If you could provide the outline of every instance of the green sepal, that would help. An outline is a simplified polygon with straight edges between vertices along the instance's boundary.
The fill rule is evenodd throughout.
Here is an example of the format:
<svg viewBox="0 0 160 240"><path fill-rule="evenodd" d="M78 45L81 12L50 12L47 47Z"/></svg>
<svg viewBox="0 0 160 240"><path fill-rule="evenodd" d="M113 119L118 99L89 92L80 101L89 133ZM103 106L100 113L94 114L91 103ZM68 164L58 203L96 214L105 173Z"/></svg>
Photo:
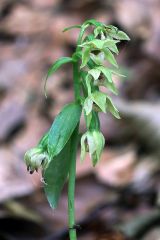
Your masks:
<svg viewBox="0 0 160 240"><path fill-rule="evenodd" d="M101 132L97 131L93 131L92 135L93 133L94 142L96 146L96 152L92 154L92 163L94 167L100 159L103 149L104 149L105 141L104 137Z"/></svg>
<svg viewBox="0 0 160 240"><path fill-rule="evenodd" d="M107 60L113 65L118 68L118 65L116 60L114 56L110 50L106 48L104 49L103 50L104 54L106 59Z"/></svg>
<svg viewBox="0 0 160 240"><path fill-rule="evenodd" d="M125 40L129 41L130 39L128 35L124 32L122 31L118 31L118 33L114 35L114 39L115 38L119 40Z"/></svg>
<svg viewBox="0 0 160 240"><path fill-rule="evenodd" d="M91 115L92 113L92 117L90 123L89 130L91 131L95 130L100 131L100 123L98 115L98 113L94 111L92 111Z"/></svg>
<svg viewBox="0 0 160 240"><path fill-rule="evenodd" d="M93 105L93 102L91 98L89 97L87 97L84 102L83 108L84 108L86 115L89 115L91 113Z"/></svg>
<svg viewBox="0 0 160 240"><path fill-rule="evenodd" d="M92 161L93 166L95 166L100 159L101 155L102 152L104 147L105 141L104 137L100 131L94 130L92 131L88 131L84 134L82 135L81 140L81 162L83 162L87 152L89 152L90 157Z"/></svg>
<svg viewBox="0 0 160 240"><path fill-rule="evenodd" d="M97 80L99 78L101 71L97 68L95 68L88 71L88 73L92 76L94 80Z"/></svg>
<svg viewBox="0 0 160 240"><path fill-rule="evenodd" d="M113 81L112 83L109 82L105 79L103 84L100 86L104 86L105 87L113 93L113 94L118 95L118 90L115 85Z"/></svg>
<svg viewBox="0 0 160 240"><path fill-rule="evenodd" d="M119 111L118 110L113 103L110 97L108 96L107 95L106 102L106 107L107 111L111 112L113 116L114 116L118 119L120 119Z"/></svg>
<svg viewBox="0 0 160 240"><path fill-rule="evenodd" d="M95 64L99 66L103 65L103 60L101 59L101 55L97 54L99 55L96 55L92 53L90 53L90 57L91 59ZM101 54L101 53L100 52L100 54Z"/></svg>
<svg viewBox="0 0 160 240"><path fill-rule="evenodd" d="M97 69L103 73L106 78L107 78L108 82L112 83L113 82L112 79L112 71L110 69L103 66L98 66Z"/></svg>
<svg viewBox="0 0 160 240"><path fill-rule="evenodd" d="M99 26L94 29L94 33L95 39L104 29L104 27L100 26Z"/></svg>
<svg viewBox="0 0 160 240"><path fill-rule="evenodd" d="M88 61L89 61L90 55L91 50L90 47L87 46L83 49L82 54L82 63L80 67L81 68L82 68L86 66Z"/></svg>
<svg viewBox="0 0 160 240"><path fill-rule="evenodd" d="M96 103L99 108L105 113L106 113L106 94L103 93L99 91L95 91L91 94L91 98L94 103Z"/></svg>

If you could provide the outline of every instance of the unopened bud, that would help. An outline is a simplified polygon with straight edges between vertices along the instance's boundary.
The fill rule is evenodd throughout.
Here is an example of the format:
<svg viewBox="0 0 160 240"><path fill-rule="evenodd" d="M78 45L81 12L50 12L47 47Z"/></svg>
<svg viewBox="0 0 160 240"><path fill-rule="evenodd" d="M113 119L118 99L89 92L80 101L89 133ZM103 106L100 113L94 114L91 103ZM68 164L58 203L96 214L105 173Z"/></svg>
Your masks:
<svg viewBox="0 0 160 240"><path fill-rule="evenodd" d="M29 150L25 153L24 159L26 163L27 167L27 169L31 174L35 171L39 171L37 170L41 167L45 167L47 164L49 160L49 156L48 156L47 152L44 152L43 148L39 147L34 147L36 148L33 148Z"/></svg>
<svg viewBox="0 0 160 240"><path fill-rule="evenodd" d="M89 131L84 134L81 139L81 161L83 161L85 157L87 150L89 150L89 154L93 164L94 167L99 160L102 152L102 151L104 147L105 141L104 137L101 132L97 130L92 130L94 131Z"/></svg>

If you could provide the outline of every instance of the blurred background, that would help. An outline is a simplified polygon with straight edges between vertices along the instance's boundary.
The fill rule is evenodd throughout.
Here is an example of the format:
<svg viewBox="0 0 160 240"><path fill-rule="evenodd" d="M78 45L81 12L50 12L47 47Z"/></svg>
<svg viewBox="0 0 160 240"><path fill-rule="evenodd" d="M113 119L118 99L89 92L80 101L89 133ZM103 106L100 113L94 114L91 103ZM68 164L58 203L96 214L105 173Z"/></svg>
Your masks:
<svg viewBox="0 0 160 240"><path fill-rule="evenodd" d="M49 240L68 239L67 232L67 192L65 186L59 206L57 210L51 210L45 198L43 190L43 184L40 173L28 175L23 159L25 151L36 145L43 134L50 126L54 118L63 105L71 101L73 97L71 66L66 65L48 80L48 98L45 99L43 89L43 79L50 65L58 58L62 56L70 56L74 50L78 33L77 29L62 34L63 29L68 26L81 23L87 19L94 18L107 24L114 24L130 36L131 41L120 44L120 53L117 60L120 66L120 72L126 75L126 79L115 78L114 80L120 92L120 96L113 99L121 114L122 120L116 120L109 114L101 116L101 127L106 139L106 147L101 160L96 168L92 168L88 158L81 164L77 161L76 211L77 223L82 226L78 230L79 240L122 240L126 239L145 240L160 240L160 185L159 181L160 163L160 34L160 0L85 0L81 1L71 0L0 0L0 7L0 239L15 240ZM85 131L83 122L80 128Z"/></svg>

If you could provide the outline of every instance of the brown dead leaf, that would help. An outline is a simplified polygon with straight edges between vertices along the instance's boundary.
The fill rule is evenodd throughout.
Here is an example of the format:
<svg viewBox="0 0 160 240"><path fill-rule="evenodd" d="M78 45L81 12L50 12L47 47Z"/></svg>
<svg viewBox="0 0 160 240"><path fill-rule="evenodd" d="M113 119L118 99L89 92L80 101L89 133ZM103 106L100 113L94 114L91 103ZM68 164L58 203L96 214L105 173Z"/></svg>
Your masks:
<svg viewBox="0 0 160 240"><path fill-rule="evenodd" d="M29 178L29 174L27 173L25 164L24 163L14 152L9 149L5 147L1 147L0 150L0 194L0 202L2 202L9 199L26 195L33 191L35 187Z"/></svg>
<svg viewBox="0 0 160 240"><path fill-rule="evenodd" d="M96 240L126 240L128 239L124 236L125 235L121 233L116 231L109 231L108 233L102 234L100 237L99 235L97 239L96 237Z"/></svg>
<svg viewBox="0 0 160 240"><path fill-rule="evenodd" d="M103 154L101 160L97 166L95 172L98 179L103 182L109 184L113 186L124 186L129 183L130 183L132 179L132 175L136 159L136 155L134 149L128 150L127 149L124 153L120 152L115 156L109 159L106 157L108 150L106 149Z"/></svg>

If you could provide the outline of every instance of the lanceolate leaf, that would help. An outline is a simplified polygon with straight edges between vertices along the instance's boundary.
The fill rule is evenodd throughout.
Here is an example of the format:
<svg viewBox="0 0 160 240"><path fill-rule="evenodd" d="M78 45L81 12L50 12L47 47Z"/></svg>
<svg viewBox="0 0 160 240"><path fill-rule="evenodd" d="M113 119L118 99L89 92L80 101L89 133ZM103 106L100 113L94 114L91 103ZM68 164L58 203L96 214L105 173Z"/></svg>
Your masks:
<svg viewBox="0 0 160 240"><path fill-rule="evenodd" d="M50 76L61 67L61 65L68 63L73 62L73 59L69 57L63 57L61 58L60 58L56 61L55 62L49 69L47 75L48 78Z"/></svg>
<svg viewBox="0 0 160 240"><path fill-rule="evenodd" d="M61 152L51 160L47 166L47 167L43 172L44 183L44 187L45 193L49 202L51 207L54 208L56 208L57 207L61 192L65 183L66 182L69 170L70 160L70 140L69 140Z"/></svg>
<svg viewBox="0 0 160 240"><path fill-rule="evenodd" d="M46 85L48 77L49 77L55 72L64 64L68 63L73 62L73 59L69 57L64 57L60 58L56 61L54 63L49 69L45 80L44 89L46 93Z"/></svg>
<svg viewBox="0 0 160 240"><path fill-rule="evenodd" d="M48 151L51 159L52 158L59 154L64 147L65 145L68 141L75 128L80 120L81 112L81 107L80 105L75 103L72 103L65 106L55 119L53 123L49 132L48 143Z"/></svg>
<svg viewBox="0 0 160 240"><path fill-rule="evenodd" d="M68 27L63 30L63 32L65 32L72 29L77 28L81 28L81 25L74 25L69 27Z"/></svg>

